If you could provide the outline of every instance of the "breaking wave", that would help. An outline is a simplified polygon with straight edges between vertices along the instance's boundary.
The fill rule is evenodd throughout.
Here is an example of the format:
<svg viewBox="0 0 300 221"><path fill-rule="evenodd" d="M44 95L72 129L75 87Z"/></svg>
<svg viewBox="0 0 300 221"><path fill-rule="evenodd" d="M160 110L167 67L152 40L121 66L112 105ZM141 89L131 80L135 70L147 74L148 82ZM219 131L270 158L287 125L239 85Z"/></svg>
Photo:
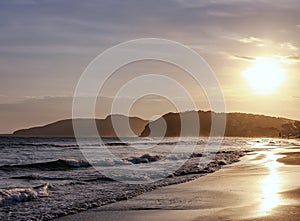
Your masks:
<svg viewBox="0 0 300 221"><path fill-rule="evenodd" d="M84 167L89 167L91 166L89 162L82 160L77 160L71 159L67 160L63 159L61 159L53 161L36 163L26 164L6 165L0 166L0 170L4 170L21 169L28 169L47 170L64 170L77 168Z"/></svg>

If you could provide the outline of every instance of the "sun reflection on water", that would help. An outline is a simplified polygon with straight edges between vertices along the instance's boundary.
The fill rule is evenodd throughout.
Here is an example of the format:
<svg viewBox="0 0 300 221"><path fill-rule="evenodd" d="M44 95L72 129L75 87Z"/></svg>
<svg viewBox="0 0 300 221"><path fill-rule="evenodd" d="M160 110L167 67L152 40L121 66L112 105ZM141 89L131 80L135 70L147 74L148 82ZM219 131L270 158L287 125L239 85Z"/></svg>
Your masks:
<svg viewBox="0 0 300 221"><path fill-rule="evenodd" d="M281 177L280 177L278 169L280 165L281 164L277 162L277 159L281 157L272 153L267 153L266 159L266 163L265 164L268 170L268 174L262 181L262 190L261 197L260 212L263 213L267 213L271 212L273 208L274 208L280 204L281 200L279 193L280 191Z"/></svg>

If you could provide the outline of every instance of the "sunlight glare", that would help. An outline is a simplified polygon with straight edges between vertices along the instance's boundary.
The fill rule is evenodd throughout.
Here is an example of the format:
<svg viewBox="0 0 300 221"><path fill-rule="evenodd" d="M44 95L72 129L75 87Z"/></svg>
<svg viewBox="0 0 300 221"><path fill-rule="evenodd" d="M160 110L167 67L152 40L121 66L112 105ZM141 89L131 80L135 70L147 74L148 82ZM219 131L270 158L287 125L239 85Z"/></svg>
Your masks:
<svg viewBox="0 0 300 221"><path fill-rule="evenodd" d="M273 92L282 82L284 80L285 70L282 68L277 60L270 58L261 58L256 60L254 66L248 69L243 72L244 77L246 78L253 89L256 93L261 94L269 94Z"/></svg>
<svg viewBox="0 0 300 221"><path fill-rule="evenodd" d="M260 206L260 210L262 213L266 213L270 212L273 208L279 205L281 201L280 194L279 196L280 189L281 177L280 179L278 168L280 164L276 161L281 156L277 156L273 153L268 153L266 158L267 162L265 164L269 171L269 172L268 176L263 179L262 184L262 192L261 197L262 195L262 200Z"/></svg>

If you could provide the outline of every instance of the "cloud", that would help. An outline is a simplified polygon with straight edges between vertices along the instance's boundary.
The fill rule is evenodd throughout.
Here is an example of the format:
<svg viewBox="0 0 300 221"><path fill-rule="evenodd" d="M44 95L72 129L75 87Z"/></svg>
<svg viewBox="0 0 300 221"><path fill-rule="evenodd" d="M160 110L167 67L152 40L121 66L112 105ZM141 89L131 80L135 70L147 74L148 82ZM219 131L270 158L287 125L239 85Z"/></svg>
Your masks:
<svg viewBox="0 0 300 221"><path fill-rule="evenodd" d="M300 63L300 55L290 55L286 56L276 55L277 56L273 56L281 62L283 63L290 64Z"/></svg>
<svg viewBox="0 0 300 221"><path fill-rule="evenodd" d="M279 46L280 47L283 49L287 49L293 51L297 51L300 49L291 43L289 42L282 42L284 43L280 43Z"/></svg>
<svg viewBox="0 0 300 221"><path fill-rule="evenodd" d="M248 37L235 39L245 44L253 44L258 47L264 47L273 49L275 51L285 51L294 52L299 50L299 48L295 45L292 43L287 41L283 42L280 42L265 38L261 38L253 36Z"/></svg>
<svg viewBox="0 0 300 221"><path fill-rule="evenodd" d="M272 47L274 46L274 42L271 40L266 38L262 38L251 36L250 37L242 38L237 40L239 41L246 44L254 44L259 47ZM283 43L279 45L286 46Z"/></svg>
<svg viewBox="0 0 300 221"><path fill-rule="evenodd" d="M288 64L291 64L300 63L300 55L292 55L284 56L278 55L274 55L270 57L280 62ZM249 62L253 62L261 58L261 57L248 56L240 55L229 55L227 54L229 59L234 60L239 60Z"/></svg>
<svg viewBox="0 0 300 221"><path fill-rule="evenodd" d="M300 61L300 56L299 55L295 55L293 56L288 56L284 58L291 60L296 60Z"/></svg>
<svg viewBox="0 0 300 221"><path fill-rule="evenodd" d="M285 57L286 63L291 64L293 64L300 63L300 56L298 55L294 56L287 56Z"/></svg>
<svg viewBox="0 0 300 221"><path fill-rule="evenodd" d="M249 37L239 39L240 42L245 43L255 43L260 42L258 43L265 41L266 39L259 38L251 36Z"/></svg>
<svg viewBox="0 0 300 221"><path fill-rule="evenodd" d="M256 60L258 58L249 56L231 55L229 55L229 58L233 60L239 60L251 62Z"/></svg>

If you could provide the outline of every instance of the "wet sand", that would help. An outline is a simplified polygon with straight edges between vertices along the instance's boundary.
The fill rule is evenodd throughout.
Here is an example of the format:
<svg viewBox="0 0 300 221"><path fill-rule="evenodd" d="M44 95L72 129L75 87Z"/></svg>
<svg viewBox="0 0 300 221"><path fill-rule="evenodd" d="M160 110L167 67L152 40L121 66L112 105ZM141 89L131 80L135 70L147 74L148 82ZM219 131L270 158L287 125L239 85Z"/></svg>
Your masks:
<svg viewBox="0 0 300 221"><path fill-rule="evenodd" d="M268 216L259 217L259 218L246 219L243 221L279 221L277 220L293 221L300 220L300 188L296 189L295 189L279 193L282 199L289 200L293 203L287 205L279 206ZM300 165L300 152L293 152L289 153L279 153L285 156L283 157L278 159L277 161L286 165ZM294 178L299 179L300 177L299 176Z"/></svg>
<svg viewBox="0 0 300 221"><path fill-rule="evenodd" d="M145 221L150 220L166 221L177 220L184 221L207 220L211 221L218 220L245 220L249 221L274 220L299 220L300 214L300 182L299 184L300 170L299 162L300 156L300 151L295 148L288 150L281 149L257 152L242 158L240 162L226 166L222 169L216 172L187 183L164 187L144 194L132 199L126 201L122 201L112 204L61 218L57 221L75 221L84 220L88 221L115 220L129 221L141 220Z"/></svg>
<svg viewBox="0 0 300 221"><path fill-rule="evenodd" d="M291 153L282 153L286 156L277 160L279 161L277 162L285 163L283 164L290 165L300 165L300 152L293 152Z"/></svg>
<svg viewBox="0 0 300 221"><path fill-rule="evenodd" d="M267 216L260 217L256 218L246 219L240 220L243 221L277 221L281 220L288 221L296 221L300 220L300 189L296 189L294 190L293 190L281 193L280 194L283 198L287 198L290 199L295 200L295 202L289 205L281 206L279 206L275 209L274 209L273 213Z"/></svg>

